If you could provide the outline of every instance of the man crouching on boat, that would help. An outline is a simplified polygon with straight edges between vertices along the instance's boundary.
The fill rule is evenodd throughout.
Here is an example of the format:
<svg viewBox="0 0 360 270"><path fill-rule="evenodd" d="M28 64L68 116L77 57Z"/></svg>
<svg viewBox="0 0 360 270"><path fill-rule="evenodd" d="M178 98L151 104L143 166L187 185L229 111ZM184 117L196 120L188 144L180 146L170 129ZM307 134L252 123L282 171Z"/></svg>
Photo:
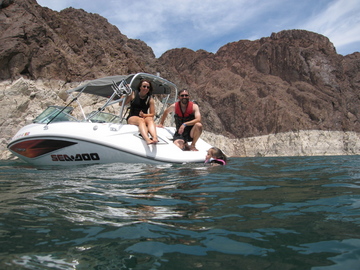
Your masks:
<svg viewBox="0 0 360 270"><path fill-rule="evenodd" d="M174 115L176 127L176 131L173 138L174 144L183 150L198 151L195 145L200 136L202 132L201 116L200 112L199 107L195 102L189 101L189 94L188 90L184 89L179 92L178 97L179 101L176 102L171 105L165 110L163 115L160 120L158 127L163 127L164 122L166 118L169 113L174 112ZM192 142L189 147L188 142Z"/></svg>

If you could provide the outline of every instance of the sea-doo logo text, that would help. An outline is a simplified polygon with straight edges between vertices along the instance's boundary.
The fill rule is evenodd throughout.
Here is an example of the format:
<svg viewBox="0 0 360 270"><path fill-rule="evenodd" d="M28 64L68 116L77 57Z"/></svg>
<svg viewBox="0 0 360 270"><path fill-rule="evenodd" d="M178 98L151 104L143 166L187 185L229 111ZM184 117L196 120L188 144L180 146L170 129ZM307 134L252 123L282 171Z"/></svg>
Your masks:
<svg viewBox="0 0 360 270"><path fill-rule="evenodd" d="M76 154L75 156L73 155L51 155L52 161L92 161L90 160L96 161L101 159L97 153L85 153L83 154Z"/></svg>

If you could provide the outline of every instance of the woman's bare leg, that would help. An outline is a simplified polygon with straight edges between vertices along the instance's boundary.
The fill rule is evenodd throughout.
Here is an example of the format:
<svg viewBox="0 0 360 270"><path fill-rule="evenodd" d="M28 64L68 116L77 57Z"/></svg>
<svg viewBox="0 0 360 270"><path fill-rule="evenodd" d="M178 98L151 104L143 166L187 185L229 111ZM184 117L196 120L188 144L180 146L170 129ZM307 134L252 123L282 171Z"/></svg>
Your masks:
<svg viewBox="0 0 360 270"><path fill-rule="evenodd" d="M133 116L128 119L128 123L133 125L137 125L139 128L140 133L147 144L151 144L155 142L151 140L148 135L148 129L145 122L143 118L137 116Z"/></svg>
<svg viewBox="0 0 360 270"><path fill-rule="evenodd" d="M154 142L158 142L157 134L156 129L156 128L153 118L147 117L146 119L145 117L145 122L147 126L148 131L151 135Z"/></svg>

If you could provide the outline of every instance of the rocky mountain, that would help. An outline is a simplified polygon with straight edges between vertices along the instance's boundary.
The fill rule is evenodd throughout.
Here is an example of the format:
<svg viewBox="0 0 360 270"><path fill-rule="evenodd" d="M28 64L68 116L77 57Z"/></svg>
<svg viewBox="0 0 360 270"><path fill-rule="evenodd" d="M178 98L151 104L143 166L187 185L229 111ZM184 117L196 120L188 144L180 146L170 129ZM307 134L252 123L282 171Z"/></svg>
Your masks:
<svg viewBox="0 0 360 270"><path fill-rule="evenodd" d="M193 98L200 104L205 130L234 139L307 130L353 132L360 132L359 112L360 98L360 53L343 56L336 53L334 46L327 37L303 30L292 30L282 31L255 41L243 40L224 45L215 54L203 50L195 51L185 48L168 50L157 60L151 48L142 41L129 39L105 19L97 14L88 13L83 10L70 8L58 12L42 7L34 0L0 0L0 80L13 82L20 78L32 80L62 80L64 85L104 76L142 72L153 73L160 72L161 76L176 83L181 88L188 88ZM19 104L11 98L2 105L17 111L7 113L0 122L1 126L6 128L11 117L25 116L29 112L25 109L19 114ZM13 130L3 130L1 136L4 142L13 135ZM29 95L26 108L37 101Z"/></svg>
<svg viewBox="0 0 360 270"><path fill-rule="evenodd" d="M360 65L360 53L344 56L338 55L328 38L311 32L299 30L293 30L274 33L269 37L254 41L240 41L225 45L215 54L202 51L194 52L188 49L170 50L158 59L167 69L167 75L187 84L190 89L194 89L202 102L205 118L214 118L208 123L208 128L217 133L231 134L236 137L247 137L299 130L314 130L360 131L359 115ZM217 112L214 117L212 108Z"/></svg>
<svg viewBox="0 0 360 270"><path fill-rule="evenodd" d="M105 19L97 14L91 14L84 11L71 8L58 12L39 6L35 0L7 0L10 4L0 9L1 38L0 51L0 80L17 78L21 76L31 79L46 78L58 79L66 81L79 81L115 74L126 74L145 70L154 65L155 58L152 49L142 41L129 39Z"/></svg>

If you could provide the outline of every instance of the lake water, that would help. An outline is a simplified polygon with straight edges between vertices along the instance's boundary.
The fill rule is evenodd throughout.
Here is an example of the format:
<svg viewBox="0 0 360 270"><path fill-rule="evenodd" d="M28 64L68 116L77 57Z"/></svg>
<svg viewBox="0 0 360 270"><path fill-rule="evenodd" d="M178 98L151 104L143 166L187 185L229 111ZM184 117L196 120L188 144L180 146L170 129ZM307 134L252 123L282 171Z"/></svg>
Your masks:
<svg viewBox="0 0 360 270"><path fill-rule="evenodd" d="M247 158L232 158L226 167L208 167L201 165L167 165L159 166L136 164L116 164L44 170L29 167L24 164L5 161L0 162L0 269L212 269L340 269L360 269L360 156L341 156L335 157Z"/></svg>

